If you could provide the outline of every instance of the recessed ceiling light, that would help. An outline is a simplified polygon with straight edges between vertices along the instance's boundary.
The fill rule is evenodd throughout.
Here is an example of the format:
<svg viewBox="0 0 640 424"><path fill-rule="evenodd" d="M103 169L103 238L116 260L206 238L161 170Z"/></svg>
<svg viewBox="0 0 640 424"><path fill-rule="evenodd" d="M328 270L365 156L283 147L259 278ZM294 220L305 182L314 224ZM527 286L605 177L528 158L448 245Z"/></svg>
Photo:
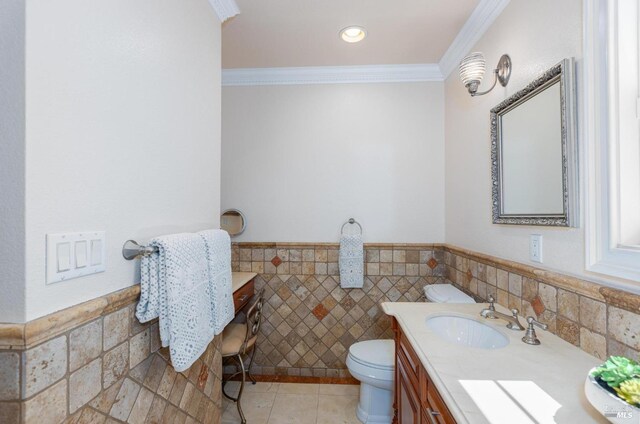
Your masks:
<svg viewBox="0 0 640 424"><path fill-rule="evenodd" d="M340 37L346 42L351 43L355 43L360 41L365 38L367 34L366 30L362 27L356 26L350 26L345 28L340 31Z"/></svg>

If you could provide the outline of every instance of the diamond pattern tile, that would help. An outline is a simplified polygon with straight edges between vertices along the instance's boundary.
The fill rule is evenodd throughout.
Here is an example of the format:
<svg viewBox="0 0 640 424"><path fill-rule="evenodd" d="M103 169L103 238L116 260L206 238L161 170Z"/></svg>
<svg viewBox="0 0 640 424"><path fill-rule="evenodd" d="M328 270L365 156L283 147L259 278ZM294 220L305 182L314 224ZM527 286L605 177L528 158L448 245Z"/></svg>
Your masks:
<svg viewBox="0 0 640 424"><path fill-rule="evenodd" d="M438 265L438 261L434 258L432 256L432 258L428 260L427 264L432 270L435 269Z"/></svg>
<svg viewBox="0 0 640 424"><path fill-rule="evenodd" d="M327 246L296 248L289 249L285 247L267 248L257 245L255 249L234 246L237 258L234 266L238 269L243 262L250 269L260 260L264 270L256 279L257 289L264 287L266 304L254 365L258 373L286 374L294 371L298 375L340 375L345 372L345 361L349 346L357 341L391 336L390 320L379 308L378 303L386 300L415 301L420 299L424 285L442 281L446 268L438 268L438 251L426 247L422 250L414 248L405 250L402 246L395 247L384 254L378 249L366 249L367 264L374 264L369 267L376 275L365 275L363 289L342 289L339 284L337 261L338 250Z"/></svg>
<svg viewBox="0 0 640 424"><path fill-rule="evenodd" d="M544 304L539 296L537 296L532 300L531 304L535 313L539 317L544 313L545 309L546 309Z"/></svg>
<svg viewBox="0 0 640 424"><path fill-rule="evenodd" d="M329 310L326 309L324 305L320 303L312 310L313 315L319 320L321 321L329 314Z"/></svg>

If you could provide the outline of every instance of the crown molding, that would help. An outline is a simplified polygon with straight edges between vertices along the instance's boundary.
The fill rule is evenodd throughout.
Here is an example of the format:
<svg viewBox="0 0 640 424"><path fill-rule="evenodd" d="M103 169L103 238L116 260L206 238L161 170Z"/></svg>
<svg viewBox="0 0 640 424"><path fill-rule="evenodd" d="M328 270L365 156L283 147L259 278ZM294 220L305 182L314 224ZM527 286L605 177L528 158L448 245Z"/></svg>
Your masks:
<svg viewBox="0 0 640 424"><path fill-rule="evenodd" d="M443 81L456 69L462 59L479 40L508 4L510 0L481 0L441 59L439 63L407 65L330 66L322 67L251 68L222 69L222 86L228 86L291 85L314 84L364 83ZM210 0L222 22L240 12L234 0Z"/></svg>
<svg viewBox="0 0 640 424"><path fill-rule="evenodd" d="M445 80L458 66L462 60L479 40L509 3L510 0L481 0L459 32L458 34L439 62L439 67Z"/></svg>
<svg viewBox="0 0 640 424"><path fill-rule="evenodd" d="M410 65L383 65L349 66L299 67L275 68L254 68L222 69L222 86L288 85L317 84L362 83L416 82L431 81L443 81L443 77L438 64L414 64Z"/></svg>
<svg viewBox="0 0 640 424"><path fill-rule="evenodd" d="M240 9L234 0L209 0L209 1L221 22L223 22L232 17L240 13Z"/></svg>

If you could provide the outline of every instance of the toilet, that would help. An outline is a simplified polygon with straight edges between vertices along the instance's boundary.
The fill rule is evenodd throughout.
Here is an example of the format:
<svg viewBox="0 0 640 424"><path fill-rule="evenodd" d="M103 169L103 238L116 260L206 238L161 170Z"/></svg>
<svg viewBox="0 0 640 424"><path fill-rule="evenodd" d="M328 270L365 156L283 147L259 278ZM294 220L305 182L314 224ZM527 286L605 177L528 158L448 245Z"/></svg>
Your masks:
<svg viewBox="0 0 640 424"><path fill-rule="evenodd" d="M425 298L430 302L439 303L476 303L474 299L458 289L451 284L432 284L424 287Z"/></svg>
<svg viewBox="0 0 640 424"><path fill-rule="evenodd" d="M360 396L356 414L361 422L367 424L391 424L393 416L393 389L395 366L395 344L393 340L371 340L355 343L350 346L346 362L346 366L353 377L360 381ZM433 284L424 287L425 296L430 302L441 303L476 303L472 298L450 284Z"/></svg>
<svg viewBox="0 0 640 424"><path fill-rule="evenodd" d="M356 413L359 420L363 423L372 423L387 424L391 423L393 413L392 402L395 362L395 344L393 340L370 340L356 343L350 346L346 364L352 376L361 382L360 389L360 396Z"/></svg>

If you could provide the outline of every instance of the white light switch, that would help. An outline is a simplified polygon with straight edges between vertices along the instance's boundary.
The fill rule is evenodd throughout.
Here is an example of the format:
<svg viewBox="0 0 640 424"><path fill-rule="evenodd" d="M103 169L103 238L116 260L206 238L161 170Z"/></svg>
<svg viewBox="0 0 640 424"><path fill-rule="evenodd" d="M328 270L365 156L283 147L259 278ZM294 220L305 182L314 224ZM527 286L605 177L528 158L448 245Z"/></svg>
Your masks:
<svg viewBox="0 0 640 424"><path fill-rule="evenodd" d="M75 264L76 268L82 268L87 266L87 241L79 241L75 243L75 247L74 251L75 255Z"/></svg>
<svg viewBox="0 0 640 424"><path fill-rule="evenodd" d="M56 247L57 247L56 251L57 257L57 268L58 272L62 272L67 271L71 268L71 250L69 242L60 242L62 243L57 243Z"/></svg>
<svg viewBox="0 0 640 424"><path fill-rule="evenodd" d="M543 245L543 236L538 234L532 234L530 238L530 260L534 262L543 263L543 255L542 251Z"/></svg>
<svg viewBox="0 0 640 424"><path fill-rule="evenodd" d="M105 271L105 232L83 232L81 233L48 234L46 251L47 273L46 283L49 284L93 274Z"/></svg>
<svg viewBox="0 0 640 424"><path fill-rule="evenodd" d="M93 266L100 265L102 262L102 249L103 251L102 244L102 240L98 239L94 240L91 240L91 265Z"/></svg>

